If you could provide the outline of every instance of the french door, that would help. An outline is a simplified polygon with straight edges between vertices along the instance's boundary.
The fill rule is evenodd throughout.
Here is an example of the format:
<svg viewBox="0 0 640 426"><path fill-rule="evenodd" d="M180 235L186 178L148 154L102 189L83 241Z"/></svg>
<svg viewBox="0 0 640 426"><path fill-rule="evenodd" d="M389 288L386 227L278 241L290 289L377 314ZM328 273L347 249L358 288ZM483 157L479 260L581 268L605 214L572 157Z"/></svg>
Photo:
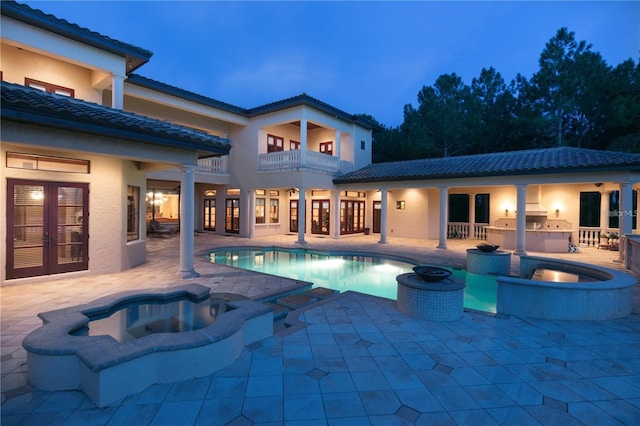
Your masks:
<svg viewBox="0 0 640 426"><path fill-rule="evenodd" d="M329 200L312 200L312 225L311 230L312 234L324 234L329 235L330 213L330 204Z"/></svg>
<svg viewBox="0 0 640 426"><path fill-rule="evenodd" d="M234 198L232 199L226 199L225 225L225 232L230 233L239 233L240 214L240 210L239 199Z"/></svg>
<svg viewBox="0 0 640 426"><path fill-rule="evenodd" d="M216 219L216 200L211 198L205 198L204 200L203 225L203 229L213 231L215 231Z"/></svg>
<svg viewBox="0 0 640 426"><path fill-rule="evenodd" d="M77 271L88 269L88 183L55 182L9 179L7 195L7 257L6 261L7 279L12 279Z"/></svg>
<svg viewBox="0 0 640 426"><path fill-rule="evenodd" d="M372 232L375 233L380 233L381 231L381 209L382 205L381 201L374 201L373 204L373 227Z"/></svg>
<svg viewBox="0 0 640 426"><path fill-rule="evenodd" d="M290 206L289 227L289 231L294 233L298 233L299 216L299 212L298 208L299 204L299 200L290 200Z"/></svg>

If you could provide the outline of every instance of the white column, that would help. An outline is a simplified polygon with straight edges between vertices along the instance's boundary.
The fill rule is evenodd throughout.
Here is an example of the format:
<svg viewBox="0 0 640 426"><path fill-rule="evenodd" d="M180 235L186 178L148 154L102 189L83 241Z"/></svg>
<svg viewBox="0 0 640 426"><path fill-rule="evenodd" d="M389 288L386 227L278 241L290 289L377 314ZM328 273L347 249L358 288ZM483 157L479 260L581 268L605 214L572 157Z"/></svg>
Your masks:
<svg viewBox="0 0 640 426"><path fill-rule="evenodd" d="M255 189L251 189L247 191L247 195L249 208L249 215L248 234L249 238L253 238L255 235L255 228L256 216L255 211L256 207L255 202Z"/></svg>
<svg viewBox="0 0 640 426"><path fill-rule="evenodd" d="M124 109L124 84L125 76L117 75L112 73L112 108L120 110Z"/></svg>
<svg viewBox="0 0 640 426"><path fill-rule="evenodd" d="M381 211L380 216L381 214L380 223L380 238L379 243L383 244L387 243L387 223L388 201L388 189L381 189Z"/></svg>
<svg viewBox="0 0 640 426"><path fill-rule="evenodd" d="M180 169L181 173L180 202L180 274L183 279L188 278L193 278L201 276L194 270L194 213L193 215L194 204L195 184L194 173L196 166L184 165Z"/></svg>
<svg viewBox="0 0 640 426"><path fill-rule="evenodd" d="M332 209L332 214L333 220L332 218L333 223L331 225L331 234L334 239L338 239L340 235L340 215L341 211L340 200L340 191L336 190L332 190L331 193L332 199L330 208Z"/></svg>
<svg viewBox="0 0 640 426"><path fill-rule="evenodd" d="M341 158L341 131L336 129L335 138L334 155L338 158L339 162ZM338 163L338 167L340 167L340 163Z"/></svg>
<svg viewBox="0 0 640 426"><path fill-rule="evenodd" d="M600 224L601 232L606 232L606 229L609 228L610 206L610 197L611 191L601 191L601 215Z"/></svg>
<svg viewBox="0 0 640 426"><path fill-rule="evenodd" d="M619 227L619 231L620 235L631 234L633 229L632 226L632 217L634 209L633 202L633 183L629 182L620 183Z"/></svg>
<svg viewBox="0 0 640 426"><path fill-rule="evenodd" d="M469 238L475 238L475 197L476 193L470 193L469 196Z"/></svg>
<svg viewBox="0 0 640 426"><path fill-rule="evenodd" d="M298 212L299 216L298 225L298 239L295 243L302 244L306 244L305 238L306 216L306 209L305 202L306 204L305 196L306 188L300 186L299 190L298 205Z"/></svg>
<svg viewBox="0 0 640 426"><path fill-rule="evenodd" d="M515 255L525 255L526 253L525 246L526 248L526 242L525 238L526 234L525 230L526 226L526 192L527 184L519 184L515 186L517 191L516 224L516 246Z"/></svg>
<svg viewBox="0 0 640 426"><path fill-rule="evenodd" d="M307 119L303 117L300 121L300 166L304 167L307 163Z"/></svg>
<svg viewBox="0 0 640 426"><path fill-rule="evenodd" d="M437 248L446 249L447 247L447 233L448 211L448 187L439 187L440 195L440 201L439 224L439 242Z"/></svg>

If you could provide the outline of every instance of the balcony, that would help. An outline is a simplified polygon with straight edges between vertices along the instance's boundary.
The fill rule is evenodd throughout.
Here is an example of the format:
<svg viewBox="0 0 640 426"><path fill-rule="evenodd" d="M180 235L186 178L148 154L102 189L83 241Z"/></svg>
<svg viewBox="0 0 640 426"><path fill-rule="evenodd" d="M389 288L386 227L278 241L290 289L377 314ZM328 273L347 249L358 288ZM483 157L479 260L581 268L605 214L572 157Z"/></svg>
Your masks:
<svg viewBox="0 0 640 426"><path fill-rule="evenodd" d="M302 151L298 150L288 150L263 154L259 154L258 165L258 171L284 171L303 167L309 169L335 174L341 172L341 162L337 157L330 155L313 151L307 151L306 154L305 162L302 161Z"/></svg>
<svg viewBox="0 0 640 426"><path fill-rule="evenodd" d="M198 166L196 170L198 172L213 174L228 174L227 163L227 156L223 156L221 157L214 157L202 159L198 159Z"/></svg>

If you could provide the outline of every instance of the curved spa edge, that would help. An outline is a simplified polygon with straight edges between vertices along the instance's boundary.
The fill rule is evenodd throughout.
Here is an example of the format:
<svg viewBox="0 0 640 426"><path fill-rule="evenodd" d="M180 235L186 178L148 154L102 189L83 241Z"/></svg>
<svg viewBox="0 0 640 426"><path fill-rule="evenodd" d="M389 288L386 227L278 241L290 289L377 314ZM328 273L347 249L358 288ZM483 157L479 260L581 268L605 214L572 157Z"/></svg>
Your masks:
<svg viewBox="0 0 640 426"><path fill-rule="evenodd" d="M623 318L632 312L632 292L637 280L633 275L607 268L575 262L543 257L521 256L520 263L520 278L505 276L497 276L497 313L527 317L554 320L605 320ZM587 276L595 281L586 282L562 282L540 281L528 279L535 269L555 269L567 273Z"/></svg>
<svg viewBox="0 0 640 426"><path fill-rule="evenodd" d="M29 383L43 390L62 390L81 389L101 408L126 396L137 393L156 383L170 383L208 375L227 366L237 359L245 345L273 335L273 314L270 307L250 299L225 303L234 309L219 316L213 324L197 330L180 333L157 333L123 344L109 336L73 336L68 333L86 324L90 320L85 314L107 311L120 304L132 301L162 300L182 296L198 299L209 297L209 288L196 284L191 284L169 288L126 292L102 298L88 304L40 314L44 325L31 333L22 341L27 353Z"/></svg>

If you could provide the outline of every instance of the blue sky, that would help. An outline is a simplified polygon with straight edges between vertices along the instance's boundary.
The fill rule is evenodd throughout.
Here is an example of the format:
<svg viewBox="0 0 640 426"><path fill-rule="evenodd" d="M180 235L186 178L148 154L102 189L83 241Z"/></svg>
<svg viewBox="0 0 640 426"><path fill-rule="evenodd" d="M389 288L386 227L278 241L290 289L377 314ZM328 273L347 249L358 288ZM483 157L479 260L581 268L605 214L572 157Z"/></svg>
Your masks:
<svg viewBox="0 0 640 426"><path fill-rule="evenodd" d="M455 72L468 84L485 68L493 66L509 82L519 73L528 78L538 69L537 62L546 42L563 26L574 32L577 40L586 40L612 66L632 57L637 62L640 57L640 2L579 2L490 2L486 1L456 2L417 1L401 2L363 1L283 2L161 1L23 1L29 5L104 35L153 51L151 61L136 71L141 75L235 105L248 108L305 93L350 113L368 113L387 126L396 126L402 123L404 104L417 105L417 94L422 87L432 85L440 75Z"/></svg>

